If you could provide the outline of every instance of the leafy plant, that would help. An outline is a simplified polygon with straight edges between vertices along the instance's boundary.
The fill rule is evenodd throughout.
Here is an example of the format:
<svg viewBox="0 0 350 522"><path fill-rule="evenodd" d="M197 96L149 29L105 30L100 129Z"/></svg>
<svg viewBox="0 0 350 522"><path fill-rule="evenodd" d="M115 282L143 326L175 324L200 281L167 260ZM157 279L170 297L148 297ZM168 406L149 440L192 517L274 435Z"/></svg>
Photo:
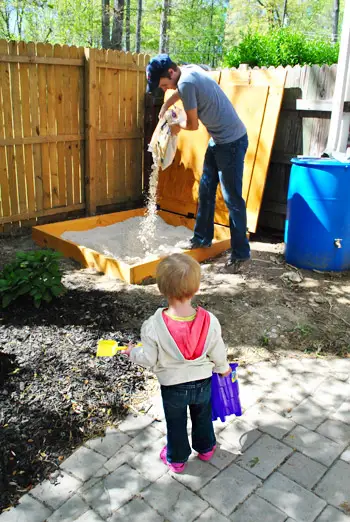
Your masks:
<svg viewBox="0 0 350 522"><path fill-rule="evenodd" d="M49 249L29 252L18 252L14 261L6 265L0 275L0 296L2 300L2 307L4 308L20 297L27 295L33 298L35 307L39 308L42 302L51 302L53 298L61 295L66 291L61 281L62 277L62 273L59 267L58 260L62 255Z"/></svg>
<svg viewBox="0 0 350 522"><path fill-rule="evenodd" d="M259 344L261 347L265 347L269 346L269 338L265 332L259 339Z"/></svg>
<svg viewBox="0 0 350 522"><path fill-rule="evenodd" d="M330 64L337 63L339 50L339 45L330 43L330 42L319 37L310 39L300 32L292 31L286 28L272 30L267 34L249 31L242 35L241 43L227 50L224 60L224 65L231 67L237 67L242 63L248 64L252 67L272 66L276 67L280 65L285 66L323 64Z"/></svg>

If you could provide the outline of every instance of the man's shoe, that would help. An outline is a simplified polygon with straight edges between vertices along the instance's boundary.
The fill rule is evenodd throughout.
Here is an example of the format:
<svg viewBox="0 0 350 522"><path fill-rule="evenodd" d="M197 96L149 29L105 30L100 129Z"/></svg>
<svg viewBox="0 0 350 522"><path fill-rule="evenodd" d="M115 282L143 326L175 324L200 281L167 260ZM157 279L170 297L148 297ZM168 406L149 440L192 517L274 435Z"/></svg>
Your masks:
<svg viewBox="0 0 350 522"><path fill-rule="evenodd" d="M175 245L184 250L190 250L200 248L208 248L211 246L211 242L210 244L204 244L200 241L195 238L191 238L190 240L182 241Z"/></svg>
<svg viewBox="0 0 350 522"><path fill-rule="evenodd" d="M209 244L203 243L193 238L190 241L191 244L190 249L204 248L208 248L211 247L211 243Z"/></svg>

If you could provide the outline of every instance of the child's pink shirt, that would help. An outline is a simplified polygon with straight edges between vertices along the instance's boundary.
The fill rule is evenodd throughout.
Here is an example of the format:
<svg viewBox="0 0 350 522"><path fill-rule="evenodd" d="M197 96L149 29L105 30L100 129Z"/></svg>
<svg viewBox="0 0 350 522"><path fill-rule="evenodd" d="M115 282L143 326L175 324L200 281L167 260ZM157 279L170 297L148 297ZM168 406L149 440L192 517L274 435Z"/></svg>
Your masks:
<svg viewBox="0 0 350 522"><path fill-rule="evenodd" d="M201 356L203 352L207 336L210 323L210 316L208 312L199 306L197 312L192 316L186 318L170 316L165 309L162 314L163 319L171 335L183 356L187 360L194 360Z"/></svg>

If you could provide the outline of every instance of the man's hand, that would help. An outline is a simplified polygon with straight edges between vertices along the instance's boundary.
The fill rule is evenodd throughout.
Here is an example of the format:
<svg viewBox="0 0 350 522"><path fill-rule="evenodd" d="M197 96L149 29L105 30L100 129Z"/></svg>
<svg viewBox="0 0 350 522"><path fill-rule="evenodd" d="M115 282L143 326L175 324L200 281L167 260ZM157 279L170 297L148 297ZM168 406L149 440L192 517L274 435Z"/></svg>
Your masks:
<svg viewBox="0 0 350 522"><path fill-rule="evenodd" d="M229 370L228 370L224 373L220 374L221 377L225 377L229 376L232 372L232 370L230 366Z"/></svg>
<svg viewBox="0 0 350 522"><path fill-rule="evenodd" d="M181 130L181 126L178 124L170 124L170 131L172 135L172 136L176 136L180 131Z"/></svg>

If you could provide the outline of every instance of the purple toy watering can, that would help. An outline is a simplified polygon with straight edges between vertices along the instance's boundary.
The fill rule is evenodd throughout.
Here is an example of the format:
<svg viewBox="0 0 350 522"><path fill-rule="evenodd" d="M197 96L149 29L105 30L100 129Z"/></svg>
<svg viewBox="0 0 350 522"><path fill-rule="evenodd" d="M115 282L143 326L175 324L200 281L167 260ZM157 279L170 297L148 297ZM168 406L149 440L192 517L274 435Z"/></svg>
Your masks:
<svg viewBox="0 0 350 522"><path fill-rule="evenodd" d="M222 422L225 422L225 417L232 415L241 416L242 412L239 396L239 390L236 372L238 365L237 363L231 363L230 366L232 370L232 373L226 377L221 377L219 374L213 373L212 378L212 393L211 397L212 409L212 421L220 418Z"/></svg>

